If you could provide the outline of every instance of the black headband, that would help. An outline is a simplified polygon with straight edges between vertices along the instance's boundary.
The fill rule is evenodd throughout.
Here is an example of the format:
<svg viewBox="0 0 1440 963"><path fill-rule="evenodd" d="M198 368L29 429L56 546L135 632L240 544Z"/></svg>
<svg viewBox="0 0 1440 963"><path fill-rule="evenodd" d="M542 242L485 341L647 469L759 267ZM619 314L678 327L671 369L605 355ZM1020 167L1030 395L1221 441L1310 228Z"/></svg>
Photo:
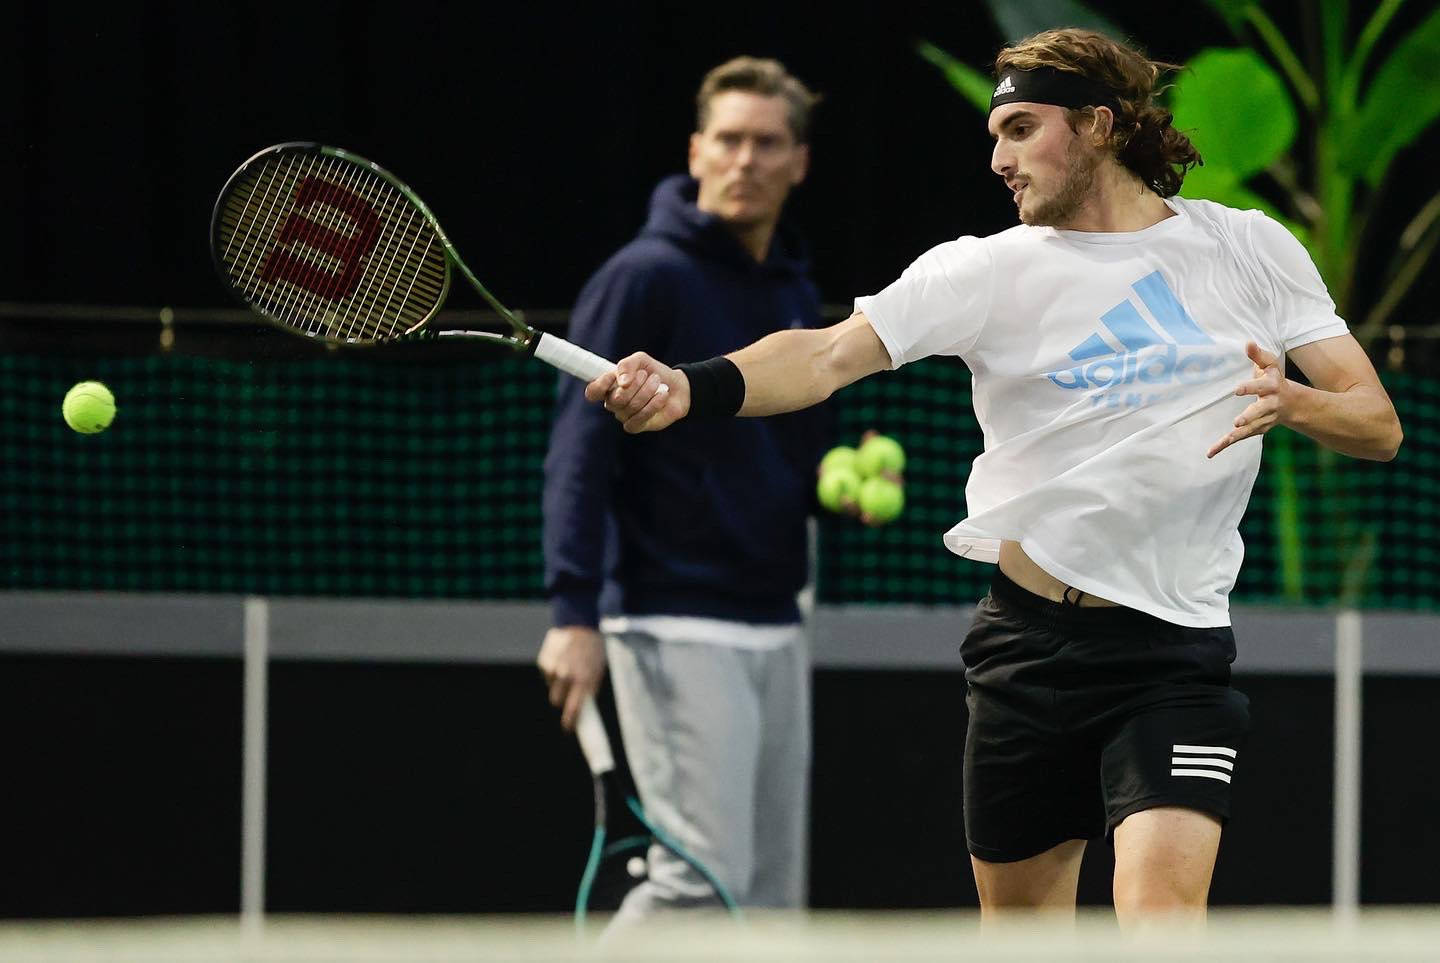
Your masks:
<svg viewBox="0 0 1440 963"><path fill-rule="evenodd" d="M1116 92L1103 85L1079 74L1043 66L1029 70L1007 69L1001 75L991 99L990 110L1008 103L1027 102L1048 104L1072 109L1090 106L1106 106L1114 110L1119 106Z"/></svg>

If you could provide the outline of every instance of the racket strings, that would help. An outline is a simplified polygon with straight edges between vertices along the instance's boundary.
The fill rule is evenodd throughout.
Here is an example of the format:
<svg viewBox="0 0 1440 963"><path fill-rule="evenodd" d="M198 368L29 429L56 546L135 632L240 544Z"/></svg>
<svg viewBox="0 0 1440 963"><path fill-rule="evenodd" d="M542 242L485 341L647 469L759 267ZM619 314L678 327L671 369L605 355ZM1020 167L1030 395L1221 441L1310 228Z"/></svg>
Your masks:
<svg viewBox="0 0 1440 963"><path fill-rule="evenodd" d="M299 223L300 228L291 239L300 241L299 250L307 252L324 252L334 264L323 276L317 288L291 282L279 310L281 321L302 326L308 335L352 341L368 334L362 323L366 292L357 283L348 292L346 271L352 270L349 262L320 240L344 219L354 220L357 226L355 241L364 241L366 232L361 225L360 215L353 205L348 210L336 203L306 206L306 216L297 221L291 216L285 224ZM302 179L302 185L327 184L341 189L343 197L357 197L355 171L328 156L319 171ZM310 297L331 304L347 301L336 309L317 314ZM370 198L360 198L368 207L359 209L370 215L371 234L379 219ZM296 193L297 204L303 200L304 187ZM270 257L285 256L278 250L272 250ZM368 256L369 250L354 253L361 257ZM374 336L385 336L377 327ZM278 240L288 239L283 234Z"/></svg>
<svg viewBox="0 0 1440 963"><path fill-rule="evenodd" d="M296 324L299 313L296 297L305 290L295 285L279 285L263 281L265 268L281 245L275 243L277 234L289 219L300 183L319 173L326 159L317 154L287 156L261 167L248 191L241 184L227 205L227 212L236 208L239 194L249 193L242 212L231 229L237 234L243 224L244 235L232 261L228 253L224 258L230 269L232 280L247 300L277 319L309 334L315 333L315 324ZM323 251L305 245L311 258L323 255ZM314 240L306 237L305 222L299 222L301 241ZM330 293L322 289L317 296L323 297Z"/></svg>
<svg viewBox="0 0 1440 963"><path fill-rule="evenodd" d="M323 322L324 327L312 328L311 333L327 337L338 337L344 318L330 311L318 319L307 296L334 303L340 300L346 281L347 262L327 239L345 235L346 230L339 222L344 215L335 205L311 203L319 192L314 185L335 184L341 172L333 160L327 158L318 171L301 178L293 196L295 209L286 217L262 268L261 280L273 281L281 276L280 263L298 266L298 277L284 277L288 282L280 309L281 318L291 323ZM356 221L356 240L363 240L365 233L357 214L349 216ZM316 261L317 254L329 261Z"/></svg>
<svg viewBox="0 0 1440 963"><path fill-rule="evenodd" d="M394 333L379 317L373 317L377 285L394 284L393 272L370 272L373 284L358 286L341 302L339 289L345 279L338 258L330 258L334 263L322 263L333 271L301 277L309 284L284 284L272 298L272 315L303 333L342 340L368 340ZM294 184L322 183L340 187L343 197L361 197L372 217L380 192L374 177L361 177L360 169L330 158L318 161L314 154L299 158L284 185L292 189L281 194L295 193ZM286 219L287 232L278 239L299 242L295 247L305 253L324 253L321 231L343 235L347 220L346 213L319 203L298 220ZM392 190L379 211L380 218L395 214L396 198ZM421 318L400 317L399 331L405 330ZM256 285L252 283L245 293L255 298ZM298 230L289 230L289 225L298 225ZM273 249L267 258L277 256Z"/></svg>
<svg viewBox="0 0 1440 963"><path fill-rule="evenodd" d="M260 294L262 282L274 282L277 258L300 266L301 276L312 285L309 289L317 297L333 301L335 285L322 282L323 273L340 266L315 263L315 258L326 253L318 242L318 227L333 231L340 226L320 224L317 218L333 222L339 218L328 209L320 206L311 216L296 219L287 203L298 205L304 184L314 183L317 177L334 177L333 161L311 157L306 164L296 163L289 177L287 189L277 196L273 229L261 233L261 238L271 238L271 244L256 248L261 258L252 264L256 270L248 294ZM325 336L328 332L319 327L312 313L308 319L300 317L305 306L298 297L307 289L294 282L272 292L272 310L279 319L310 334ZM295 248L293 255L287 248Z"/></svg>
<svg viewBox="0 0 1440 963"><path fill-rule="evenodd" d="M259 260L265 249L264 241L270 237L285 208L280 200L292 192L298 177L298 169L275 164L260 167L254 179L243 182L227 202L225 223L231 230L231 240L227 243L223 259L232 272L232 280L240 282L248 299L254 295L253 281ZM230 214L243 191L245 198L244 208L232 219ZM231 260L233 240L243 223L244 234Z"/></svg>
<svg viewBox="0 0 1440 963"><path fill-rule="evenodd" d="M343 320L346 332L362 338L384 338L404 333L420 324L437 308L445 292L446 266L443 248L436 244L437 235L430 223L402 193L370 172L351 166L350 187L379 213L381 222L387 226L377 243L369 267L369 283L362 285L351 311Z"/></svg>
<svg viewBox="0 0 1440 963"><path fill-rule="evenodd" d="M245 299L276 320L310 336L347 341L381 340L405 333L423 323L443 299L447 280L445 252L430 221L395 187L365 168L318 152L296 152L269 158L253 175L239 179L223 205L219 231L221 258L235 287Z"/></svg>

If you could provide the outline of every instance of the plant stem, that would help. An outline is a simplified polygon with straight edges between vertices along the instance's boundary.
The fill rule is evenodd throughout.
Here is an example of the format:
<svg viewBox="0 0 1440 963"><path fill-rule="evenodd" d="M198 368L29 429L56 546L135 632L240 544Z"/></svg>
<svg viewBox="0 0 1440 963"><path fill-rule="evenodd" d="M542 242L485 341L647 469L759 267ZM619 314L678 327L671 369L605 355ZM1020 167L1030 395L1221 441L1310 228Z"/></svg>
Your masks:
<svg viewBox="0 0 1440 963"><path fill-rule="evenodd" d="M1407 250L1416 246L1421 238L1435 220L1440 217L1440 192L1436 193L1421 209L1414 219L1404 228L1400 235L1399 245L1402 250Z"/></svg>
<svg viewBox="0 0 1440 963"><path fill-rule="evenodd" d="M1357 106L1360 81L1369 55L1381 35L1405 0L1383 0L1360 33L1335 98L1335 108L1348 114Z"/></svg>
<svg viewBox="0 0 1440 963"><path fill-rule="evenodd" d="M1337 124L1333 118L1326 117L1318 126L1315 141L1315 171L1318 199L1324 213L1317 245L1324 263L1319 265L1322 275L1329 282L1330 292L1342 317L1348 316L1358 245L1351 243L1350 231L1352 226L1355 182L1353 178L1340 169L1338 161Z"/></svg>
<svg viewBox="0 0 1440 963"><path fill-rule="evenodd" d="M1376 336L1414 283L1440 243L1440 229L1432 222L1425 238L1405 256L1398 270L1387 286L1381 298L1367 316L1363 324L1353 334L1363 345Z"/></svg>
<svg viewBox="0 0 1440 963"><path fill-rule="evenodd" d="M1320 108L1320 95L1314 83L1274 22L1257 4L1251 4L1245 8L1245 15L1255 28L1279 63L1307 110L1314 115Z"/></svg>
<svg viewBox="0 0 1440 963"><path fill-rule="evenodd" d="M1296 175L1293 157L1287 153L1279 158L1265 170L1279 186L1286 191L1294 211L1312 231L1324 219L1324 212L1316 198L1300 183Z"/></svg>
<svg viewBox="0 0 1440 963"><path fill-rule="evenodd" d="M1303 543L1300 532L1299 498L1293 450L1294 434L1287 430L1279 430L1271 433L1270 461L1275 471L1276 479L1272 502L1275 517L1274 528L1279 558L1282 597L1288 602L1299 603L1304 601L1304 580Z"/></svg>
<svg viewBox="0 0 1440 963"><path fill-rule="evenodd" d="M1348 0L1330 0L1319 5L1320 12L1323 74L1323 96L1326 101L1326 112L1332 115L1337 113L1337 95L1341 84L1344 61L1345 36L1349 10Z"/></svg>

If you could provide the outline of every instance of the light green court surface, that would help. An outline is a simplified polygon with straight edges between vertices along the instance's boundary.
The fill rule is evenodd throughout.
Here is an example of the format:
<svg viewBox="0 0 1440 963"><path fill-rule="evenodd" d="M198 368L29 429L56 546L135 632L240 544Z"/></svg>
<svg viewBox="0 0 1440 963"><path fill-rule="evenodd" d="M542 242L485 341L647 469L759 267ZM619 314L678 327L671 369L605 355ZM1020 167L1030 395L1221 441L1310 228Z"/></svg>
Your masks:
<svg viewBox="0 0 1440 963"><path fill-rule="evenodd" d="M751 915L739 926L724 919L695 919L647 928L633 938L597 946L593 940L578 942L569 917L272 917L261 928L245 927L235 917L112 921L57 921L0 923L0 959L12 963L191 963L310 963L316 961L383 963L485 961L635 960L640 961L857 961L1004 960L1031 961L1294 961L1433 961L1440 946L1440 906L1360 914L1354 921L1336 920L1328 910L1215 911L1204 935L1188 934L1160 924L1141 936L1121 936L1109 913L1084 914L1073 928L1028 918L982 936L974 913Z"/></svg>

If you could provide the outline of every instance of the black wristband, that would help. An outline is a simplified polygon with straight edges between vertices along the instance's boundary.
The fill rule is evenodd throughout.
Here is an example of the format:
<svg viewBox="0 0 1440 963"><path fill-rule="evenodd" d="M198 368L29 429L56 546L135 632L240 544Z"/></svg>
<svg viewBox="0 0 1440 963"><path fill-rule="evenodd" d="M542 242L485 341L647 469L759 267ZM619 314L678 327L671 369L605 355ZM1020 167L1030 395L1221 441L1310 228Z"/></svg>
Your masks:
<svg viewBox="0 0 1440 963"><path fill-rule="evenodd" d="M739 368L725 356L718 356L705 361L675 365L676 369L686 374L690 388L690 405L687 417L726 417L735 415L743 404L745 397L745 383Z"/></svg>

